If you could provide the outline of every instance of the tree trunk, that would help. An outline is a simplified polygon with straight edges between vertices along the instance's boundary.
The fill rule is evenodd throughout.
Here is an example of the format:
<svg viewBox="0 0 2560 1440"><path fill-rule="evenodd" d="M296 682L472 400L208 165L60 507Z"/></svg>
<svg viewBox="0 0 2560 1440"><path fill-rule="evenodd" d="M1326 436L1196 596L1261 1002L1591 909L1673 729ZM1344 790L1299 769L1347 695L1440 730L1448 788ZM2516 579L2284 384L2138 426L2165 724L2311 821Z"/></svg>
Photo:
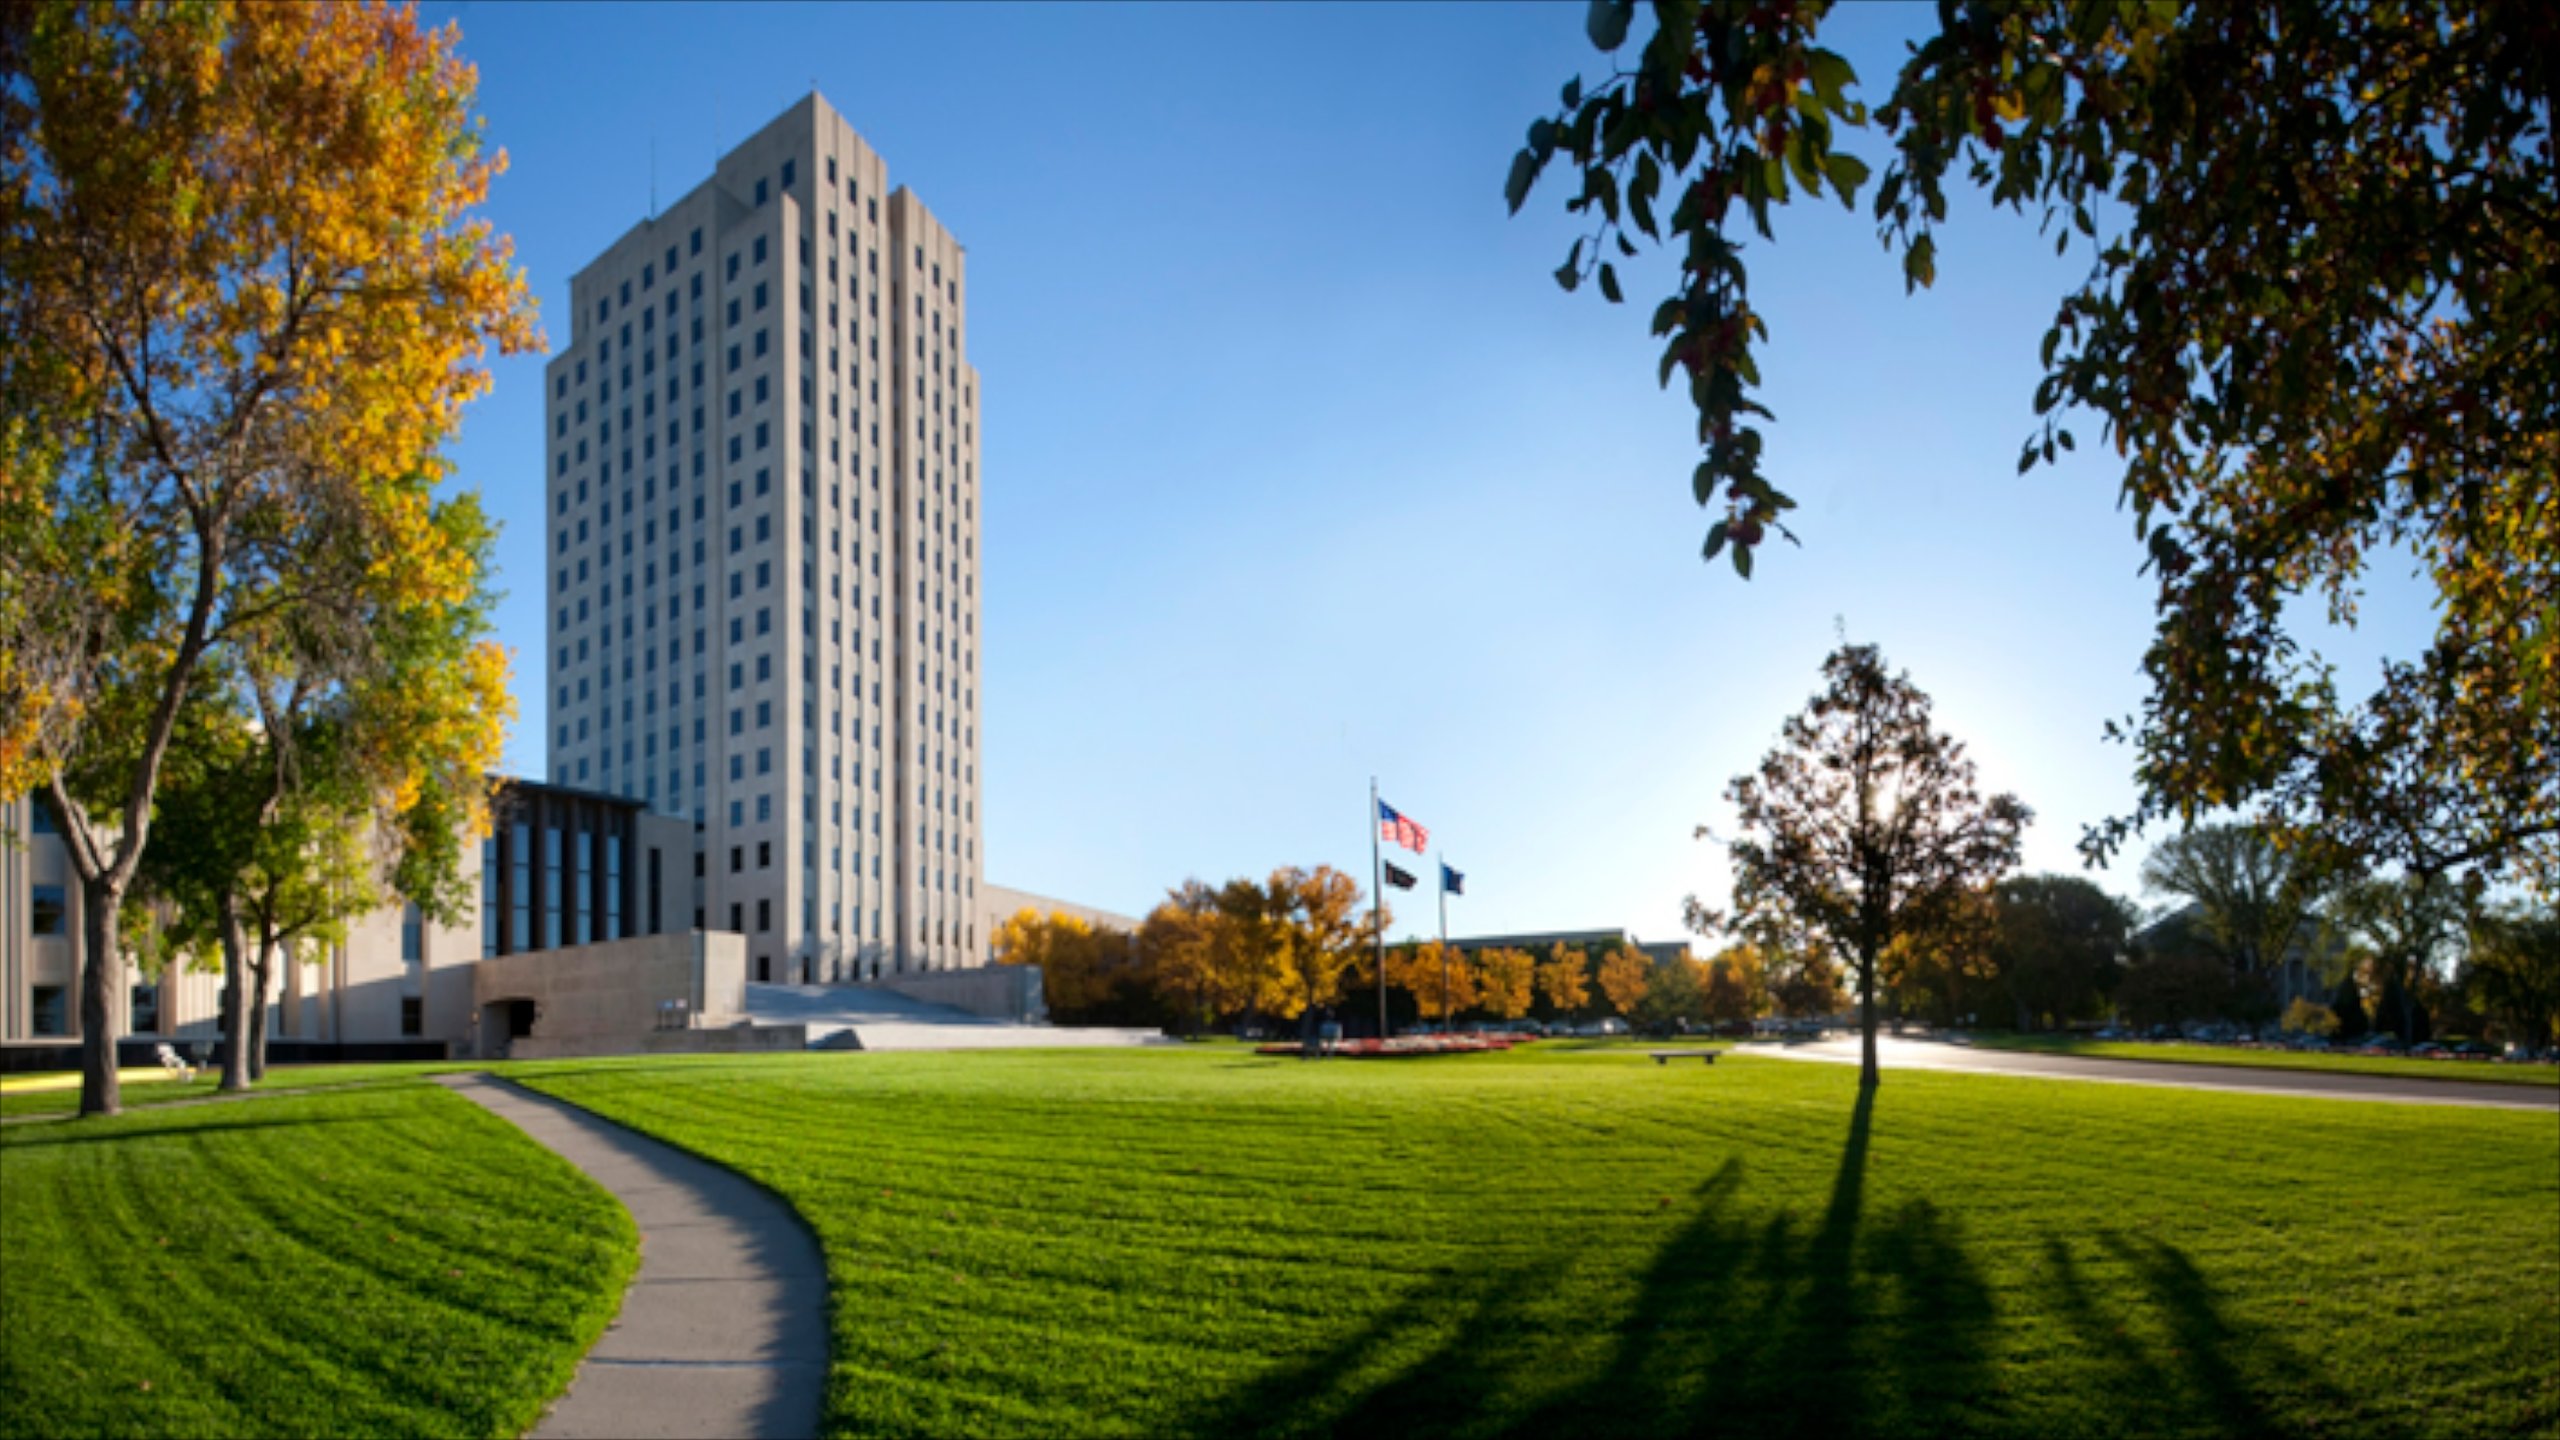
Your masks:
<svg viewBox="0 0 2560 1440"><path fill-rule="evenodd" d="M254 991L248 1013L248 1042L246 1049L249 1078L253 1083L264 1081L266 1069L267 998L270 992L274 941L262 935L253 972Z"/></svg>
<svg viewBox="0 0 2560 1440"><path fill-rule="evenodd" d="M236 907L227 895L220 902L224 964L222 1033L223 1043L223 1066L219 1089L225 1091L246 1091L250 1084L247 1044L248 959L241 922Z"/></svg>
<svg viewBox="0 0 2560 1440"><path fill-rule="evenodd" d="M82 878L84 950L80 984L81 1055L82 1083L79 1116L114 1115L122 1111L113 1002L124 983L124 963L117 936L121 897L120 889L108 880Z"/></svg>
<svg viewBox="0 0 2560 1440"><path fill-rule="evenodd" d="M1861 1089L1866 1092L1877 1088L1880 1082L1877 1048L1878 1021L1875 998L1876 962L1872 957L1861 958L1859 967L1860 987L1860 1009L1862 1038Z"/></svg>

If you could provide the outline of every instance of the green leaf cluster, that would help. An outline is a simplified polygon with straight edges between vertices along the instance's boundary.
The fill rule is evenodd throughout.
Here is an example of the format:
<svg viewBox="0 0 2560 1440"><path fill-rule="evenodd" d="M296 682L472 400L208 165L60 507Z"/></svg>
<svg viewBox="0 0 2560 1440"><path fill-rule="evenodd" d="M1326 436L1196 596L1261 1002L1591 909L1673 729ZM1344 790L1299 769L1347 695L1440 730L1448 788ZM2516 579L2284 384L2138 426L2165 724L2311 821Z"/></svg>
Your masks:
<svg viewBox="0 0 2560 1440"><path fill-rule="evenodd" d="M1839 141L1871 121L1890 148L1870 205L1910 290L1933 284L1950 184L1966 184L2089 257L2088 279L2062 298L2040 347L2035 428L2019 452L2021 474L2078 448L2066 416L2090 415L2125 466L2121 486L2157 584L2158 632L2143 660L2151 694L2131 727L2141 797L2134 813L2092 830L2083 849L2102 860L2145 823L2259 804L2293 844L2352 843L2366 859L2423 870L2518 870L2549 894L2560 875L2560 461L2560 157L2549 80L2554 33L2545 7L2508 0L2458 8L2317 0L2181 7L2128 0L1948 0L1870 118L1847 63L1818 45L1825 0L1657 0L1640 46L1631 5L1594 4L1589 39L1620 58L1595 85L1575 80L1514 162L1506 195L1515 210L1553 162L1581 172L1567 209L1594 221L1557 276L1568 289L1644 236L1679 255L1681 278L1653 311L1663 385L1686 373L1703 451L1692 490L1718 516L1704 546L1743 573L1787 506L1762 469L1755 351L1770 338L1740 262L1740 226L1773 240L1772 211L1800 194L1857 201L1871 170ZM2340 695L2325 661L2294 642L2285 615L2308 600L2350 624L2368 571L2413 556L2438 600L2434 639L2363 698ZM1615 269L1602 270L1603 296L1623 298Z"/></svg>

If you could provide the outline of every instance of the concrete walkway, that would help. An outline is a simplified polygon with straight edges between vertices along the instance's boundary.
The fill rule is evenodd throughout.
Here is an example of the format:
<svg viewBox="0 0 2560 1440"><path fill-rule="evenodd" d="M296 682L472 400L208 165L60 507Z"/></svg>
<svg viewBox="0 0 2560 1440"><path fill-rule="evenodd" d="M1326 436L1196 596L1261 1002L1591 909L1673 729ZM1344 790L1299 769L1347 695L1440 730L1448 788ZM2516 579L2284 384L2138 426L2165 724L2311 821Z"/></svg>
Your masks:
<svg viewBox="0 0 2560 1440"><path fill-rule="evenodd" d="M774 1196L733 1173L564 1103L485 1075L436 1076L439 1082L512 1123L595 1179L627 1208L641 1235L641 1264L615 1321L583 1361L570 1387L531 1434L539 1440L571 1440L575 1437L794 1437L815 1435L827 1362L826 1271L820 1248L793 1212Z"/></svg>
<svg viewBox="0 0 2560 1440"><path fill-rule="evenodd" d="M1929 1070L2420 1105L2458 1106L2560 1112L2560 1087L2324 1070L2304 1070L2009 1051L1879 1035L1878 1056L1880 1069ZM1861 1062L1859 1041L1849 1038L1777 1046L1755 1045L1739 1048L1738 1054L1853 1065Z"/></svg>

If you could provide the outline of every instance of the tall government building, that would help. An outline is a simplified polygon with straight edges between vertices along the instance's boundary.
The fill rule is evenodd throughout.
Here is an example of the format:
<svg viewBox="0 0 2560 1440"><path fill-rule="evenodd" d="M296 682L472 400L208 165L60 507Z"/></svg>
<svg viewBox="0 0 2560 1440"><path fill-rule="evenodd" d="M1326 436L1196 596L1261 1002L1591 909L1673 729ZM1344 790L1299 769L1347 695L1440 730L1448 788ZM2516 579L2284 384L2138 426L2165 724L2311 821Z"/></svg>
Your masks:
<svg viewBox="0 0 2560 1440"><path fill-rule="evenodd" d="M832 107L814 93L720 159L711 178L610 245L571 280L572 342L547 366L549 776L554 784L620 795L695 822L695 926L746 935L749 979L822 983L981 964L978 375L966 357L965 251Z"/></svg>

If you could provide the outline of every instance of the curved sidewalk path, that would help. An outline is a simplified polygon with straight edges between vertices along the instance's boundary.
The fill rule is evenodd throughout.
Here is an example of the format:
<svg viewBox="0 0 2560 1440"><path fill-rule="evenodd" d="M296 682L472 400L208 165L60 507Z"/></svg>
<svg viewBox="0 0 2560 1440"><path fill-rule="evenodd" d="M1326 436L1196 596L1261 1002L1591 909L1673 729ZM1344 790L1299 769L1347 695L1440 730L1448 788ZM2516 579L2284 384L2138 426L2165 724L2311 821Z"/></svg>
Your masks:
<svg viewBox="0 0 2560 1440"><path fill-rule="evenodd" d="M1879 1068L1926 1070L2425 1105L2560 1111L2560 1087L2381 1075L2360 1072L2300 1070L2020 1052L1878 1036ZM1740 1052L1801 1061L1856 1064L1861 1060L1858 1041L1853 1039L1743 1048Z"/></svg>
<svg viewBox="0 0 2560 1440"><path fill-rule="evenodd" d="M641 1261L615 1321L584 1358L569 1389L531 1433L538 1440L586 1437L805 1437L817 1431L827 1363L826 1274L822 1253L799 1219L781 1201L738 1175L560 1101L489 1076L438 1076L436 1080L508 1121L594 1178L627 1208L641 1235Z"/></svg>

